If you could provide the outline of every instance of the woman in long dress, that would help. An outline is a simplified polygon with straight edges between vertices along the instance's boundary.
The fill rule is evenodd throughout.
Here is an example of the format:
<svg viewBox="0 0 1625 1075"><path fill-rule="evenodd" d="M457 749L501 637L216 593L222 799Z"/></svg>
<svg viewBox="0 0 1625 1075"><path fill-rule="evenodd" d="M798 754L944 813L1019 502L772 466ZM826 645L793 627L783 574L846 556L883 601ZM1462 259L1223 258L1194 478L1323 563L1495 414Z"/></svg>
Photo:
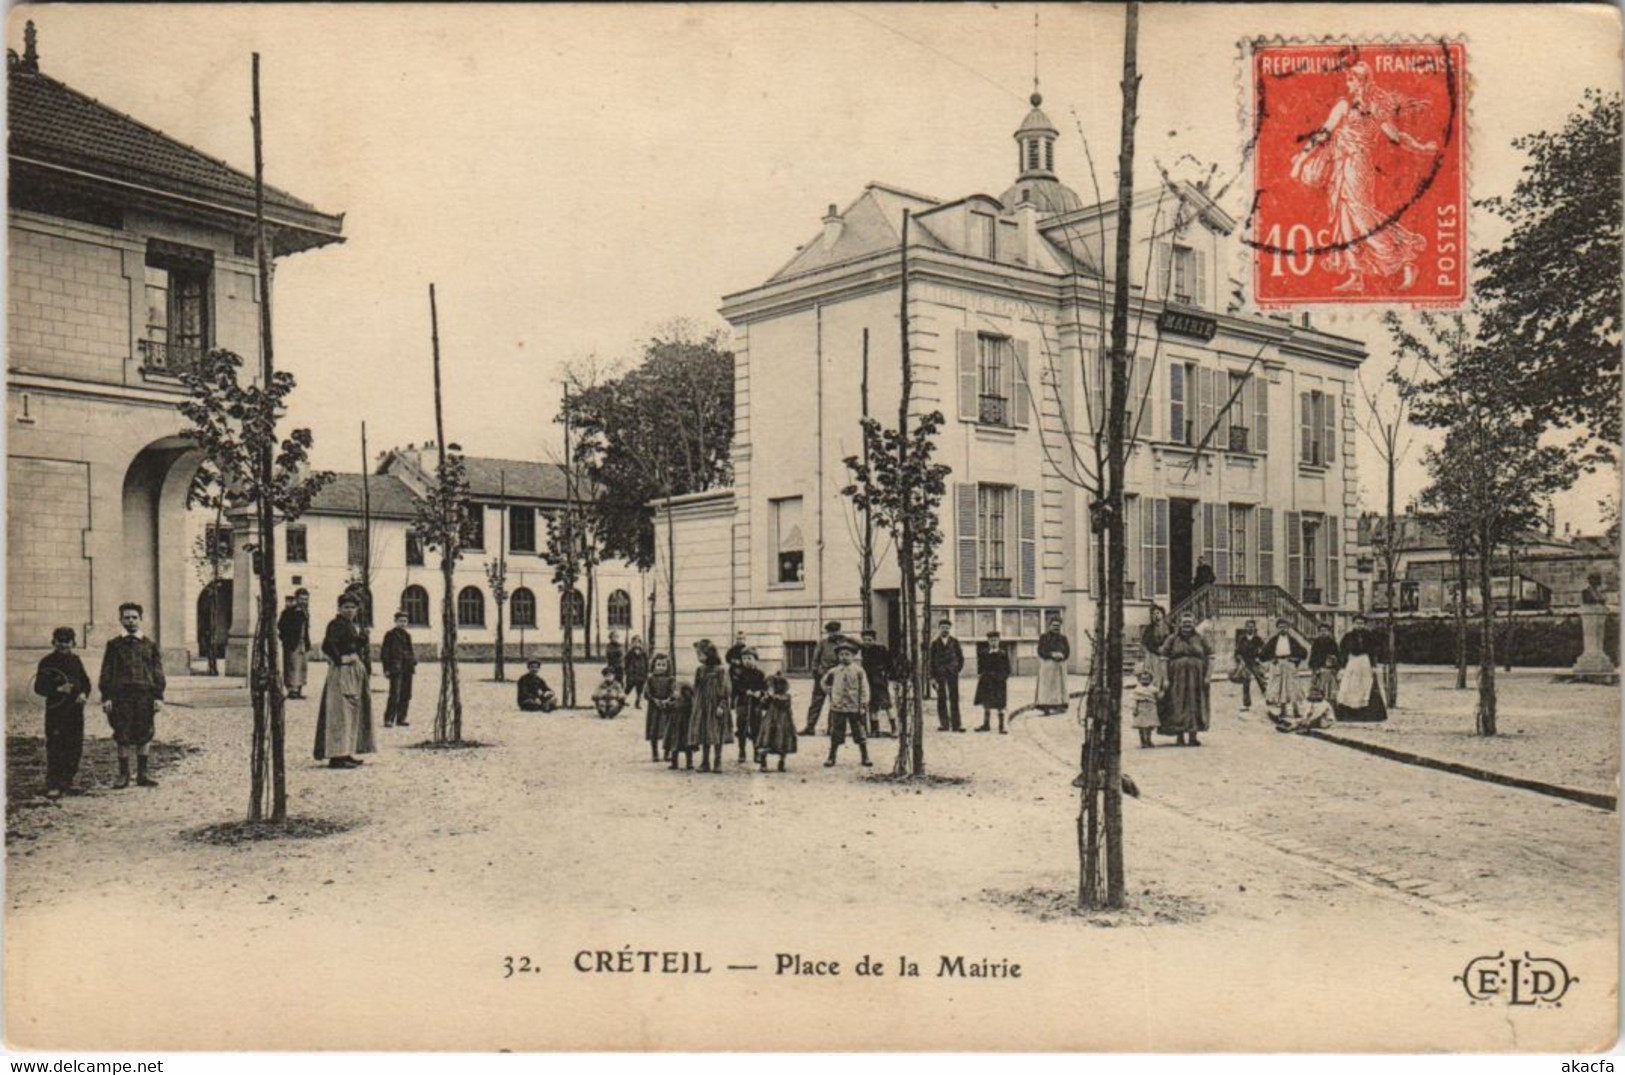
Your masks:
<svg viewBox="0 0 1625 1075"><path fill-rule="evenodd" d="M1188 614L1180 617L1177 632L1164 641L1162 655L1167 661L1167 681L1160 734L1176 735L1176 745L1201 746L1198 733L1208 731L1210 714L1210 675L1212 652L1207 642L1196 632L1194 618Z"/></svg>
<svg viewBox="0 0 1625 1075"><path fill-rule="evenodd" d="M1323 698L1329 701L1337 696L1341 659L1339 649L1332 635L1332 626L1328 623L1320 623L1317 629L1317 635L1311 645L1308 664L1312 674L1310 690L1319 689Z"/></svg>
<svg viewBox="0 0 1625 1075"><path fill-rule="evenodd" d="M1387 719L1386 704L1375 672L1373 658L1380 653L1380 643L1375 634L1366 627L1364 616L1356 616L1353 627L1341 641L1341 652L1345 663L1335 702L1335 715L1338 722L1381 722Z"/></svg>
<svg viewBox="0 0 1625 1075"><path fill-rule="evenodd" d="M375 748L371 705L366 636L356 622L361 603L353 594L347 593L339 599L339 613L328 625L321 648L328 661L328 670L319 709L313 756L318 760L327 760L330 768L342 769L358 767L363 763L354 755L373 752Z"/></svg>
<svg viewBox="0 0 1625 1075"><path fill-rule="evenodd" d="M695 674L693 707L688 732L688 747L700 749L702 756L700 771L721 772L722 747L732 740L731 686L720 655L709 639L703 639L695 647L700 662Z"/></svg>
<svg viewBox="0 0 1625 1075"><path fill-rule="evenodd" d="M1400 290L1410 289L1416 278L1415 262L1426 247L1426 239L1392 218L1399 206L1378 205L1377 178L1382 168L1375 159L1380 138L1419 154L1436 152L1436 142L1422 143L1398 127L1401 115L1416 104L1402 95L1376 87L1370 67L1364 62L1353 64L1344 75L1346 94L1335 103L1321 128L1311 134L1293 158L1289 174L1307 185L1326 188L1331 248L1324 258L1329 269L1346 275L1333 291L1363 291L1365 274L1388 276L1401 273Z"/></svg>
<svg viewBox="0 0 1625 1075"><path fill-rule="evenodd" d="M1168 635L1165 613L1160 605L1152 604L1150 608L1150 620L1141 630L1140 637L1143 653L1143 667L1152 673L1154 683L1160 688L1166 686L1166 663L1161 652Z"/></svg>
<svg viewBox="0 0 1625 1075"><path fill-rule="evenodd" d="M1292 633L1288 619L1282 618L1277 620L1277 632L1264 643L1262 658L1268 665L1268 678L1265 693L1266 712L1272 720L1289 719L1299 716L1305 700L1304 689L1298 677L1298 668L1307 655L1303 646Z"/></svg>
<svg viewBox="0 0 1625 1075"><path fill-rule="evenodd" d="M1068 707L1066 662L1070 655L1070 645L1068 640L1061 632L1061 619L1050 619L1047 632L1040 638L1037 649L1039 659L1036 704L1048 712L1064 711Z"/></svg>

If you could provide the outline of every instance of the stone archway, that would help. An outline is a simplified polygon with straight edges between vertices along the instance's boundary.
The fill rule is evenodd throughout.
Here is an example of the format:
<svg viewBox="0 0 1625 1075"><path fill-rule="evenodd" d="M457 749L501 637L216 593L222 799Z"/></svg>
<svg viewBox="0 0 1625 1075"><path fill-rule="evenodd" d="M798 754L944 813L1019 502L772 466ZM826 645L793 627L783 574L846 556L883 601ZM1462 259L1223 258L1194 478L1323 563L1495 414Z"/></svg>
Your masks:
<svg viewBox="0 0 1625 1075"><path fill-rule="evenodd" d="M129 464L123 481L122 510L121 585L113 605L132 600L145 608L145 633L160 645L169 674L185 674L190 666L185 634L187 617L186 580L193 553L188 547L185 519L187 493L203 457L183 436L171 436L154 441L138 452Z"/></svg>

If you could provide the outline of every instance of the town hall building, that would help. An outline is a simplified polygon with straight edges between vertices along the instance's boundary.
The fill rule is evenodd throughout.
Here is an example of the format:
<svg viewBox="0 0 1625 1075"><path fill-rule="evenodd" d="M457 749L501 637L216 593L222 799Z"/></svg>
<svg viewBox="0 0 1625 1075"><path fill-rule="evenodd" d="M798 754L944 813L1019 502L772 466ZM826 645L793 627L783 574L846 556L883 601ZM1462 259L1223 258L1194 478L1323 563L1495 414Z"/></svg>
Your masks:
<svg viewBox="0 0 1625 1075"><path fill-rule="evenodd" d="M1098 599L1089 518L1097 432L1103 425L1116 203L1088 205L1058 177L1056 130L1036 93L1016 135L1017 175L1005 191L944 200L873 182L843 208L832 204L818 233L762 284L724 297L721 312L734 328L736 363L733 487L684 497L674 507L680 663L692 661L689 642L744 633L770 666L804 670L826 619L855 630L861 620L858 519L843 489L851 480L843 459L859 453L866 354L869 414L894 427L900 398L900 312L906 305L915 415L943 413L936 459L953 467L941 522L945 539L932 604L970 642L997 628L1028 669L1044 619L1059 614L1073 638L1074 668L1088 664L1083 637ZM1193 600L1205 620L1239 608L1289 615L1303 629L1343 613L1357 509L1351 397L1365 345L1284 316L1245 313L1226 272L1239 259L1235 221L1193 184L1172 183L1137 194L1134 210L1130 428L1136 435L1128 457L1129 624ZM880 563L871 613L883 640L897 638L897 568L889 550ZM1204 557L1219 586L1193 596L1193 580Z"/></svg>

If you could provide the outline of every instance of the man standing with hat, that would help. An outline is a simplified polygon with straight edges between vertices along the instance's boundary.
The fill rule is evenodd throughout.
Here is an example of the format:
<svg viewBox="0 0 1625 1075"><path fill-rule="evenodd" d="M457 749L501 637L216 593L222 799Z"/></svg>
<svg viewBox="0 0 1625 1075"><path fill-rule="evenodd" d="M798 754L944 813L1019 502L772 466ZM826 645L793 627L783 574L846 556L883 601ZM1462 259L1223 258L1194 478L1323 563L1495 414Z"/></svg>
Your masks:
<svg viewBox="0 0 1625 1075"><path fill-rule="evenodd" d="M841 635L841 622L830 621L825 624L825 636L816 647L813 659L814 684L805 727L800 734L805 735L816 734L817 723L826 698L824 681L829 672L840 663L838 648L844 641Z"/></svg>
<svg viewBox="0 0 1625 1075"><path fill-rule="evenodd" d="M963 732L960 710L958 678L966 662L958 639L952 636L952 621L944 617L939 623L939 635L931 640L928 650L927 664L936 696L940 731Z"/></svg>
<svg viewBox="0 0 1625 1075"><path fill-rule="evenodd" d="M310 636L309 591L300 587L294 595L289 597L277 623L278 636L283 648L283 662L284 684L288 698L302 699L308 676L308 660L312 647Z"/></svg>

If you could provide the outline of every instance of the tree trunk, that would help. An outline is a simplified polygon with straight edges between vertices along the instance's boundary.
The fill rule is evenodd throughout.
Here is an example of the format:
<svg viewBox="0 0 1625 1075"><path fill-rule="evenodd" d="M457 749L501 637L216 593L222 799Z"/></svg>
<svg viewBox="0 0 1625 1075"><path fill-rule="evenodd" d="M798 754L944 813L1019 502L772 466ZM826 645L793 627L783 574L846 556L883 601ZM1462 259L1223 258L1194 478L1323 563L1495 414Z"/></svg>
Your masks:
<svg viewBox="0 0 1625 1075"><path fill-rule="evenodd" d="M905 625L904 638L911 676L915 687L911 704L899 726L900 738L894 770L894 776L909 778L922 775L924 770L922 734L925 669L920 643L917 582L914 556L915 538L912 514L912 491L906 484L900 492L902 509L898 548L901 604ZM909 281L908 247L911 231L911 212L904 209L900 246L900 382L898 460L900 474L905 474L912 389L912 368L910 340Z"/></svg>
<svg viewBox="0 0 1625 1075"><path fill-rule="evenodd" d="M1506 673L1512 673L1513 647L1513 639L1516 626L1516 614L1521 592L1516 569L1516 542L1508 541L1508 605L1505 633L1503 637L1500 650Z"/></svg>
<svg viewBox="0 0 1625 1075"><path fill-rule="evenodd" d="M496 628L494 664L494 679L499 682L505 681L505 641L504 618L504 601L499 600L494 602L497 622Z"/></svg>
<svg viewBox="0 0 1625 1075"><path fill-rule="evenodd" d="M1479 530L1478 578L1481 606L1480 620L1481 636L1478 690L1477 731L1482 736L1493 736L1497 734L1497 712L1495 652L1495 613L1492 591L1494 541L1487 527Z"/></svg>
<svg viewBox="0 0 1625 1075"><path fill-rule="evenodd" d="M1133 173L1139 80L1137 69L1138 4L1130 0L1126 12L1122 85L1122 109L1114 289L1111 328L1111 378L1108 414L1108 601L1106 643L1106 707L1101 723L1104 741L1103 804L1108 908L1122 908L1125 901L1121 764L1121 717L1124 579L1126 564L1124 502L1129 293L1131 284Z"/></svg>
<svg viewBox="0 0 1625 1075"><path fill-rule="evenodd" d="M1456 592L1455 596L1456 660L1457 670L1455 689L1464 690L1467 685L1466 669L1467 665L1467 633L1466 592L1467 554L1464 548L1456 553Z"/></svg>
<svg viewBox="0 0 1625 1075"><path fill-rule="evenodd" d="M1386 528L1382 553L1386 569L1387 631L1385 661L1387 704L1391 707L1398 707L1398 686L1396 639L1396 582L1398 539L1395 532L1396 472L1397 465L1395 441L1389 437L1386 458L1387 480Z"/></svg>
<svg viewBox="0 0 1625 1075"><path fill-rule="evenodd" d="M584 657L590 662L593 657L593 630L597 621L595 614L595 596L596 576L595 565L588 562L586 570L586 592L584 609L583 636Z"/></svg>
<svg viewBox="0 0 1625 1075"><path fill-rule="evenodd" d="M866 501L862 514L862 529L860 555L860 586L861 628L866 631L873 628L872 594L875 570L874 557L874 530L871 511ZM863 421L862 460L866 481L869 473L870 449L867 423L870 417L869 402L869 331L866 326L862 332L862 355L860 393L861 415Z"/></svg>

